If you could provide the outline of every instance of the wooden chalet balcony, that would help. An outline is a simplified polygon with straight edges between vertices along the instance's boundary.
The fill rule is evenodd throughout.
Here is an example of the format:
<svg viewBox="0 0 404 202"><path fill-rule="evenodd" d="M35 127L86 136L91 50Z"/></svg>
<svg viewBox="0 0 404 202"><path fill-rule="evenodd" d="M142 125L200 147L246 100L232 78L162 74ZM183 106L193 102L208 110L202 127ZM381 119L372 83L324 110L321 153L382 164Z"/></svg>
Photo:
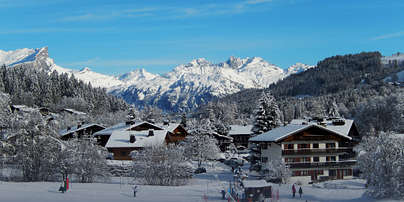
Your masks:
<svg viewBox="0 0 404 202"><path fill-rule="evenodd" d="M310 149L305 149L291 150L293 149L287 150L282 150L282 155L286 156L289 155L303 155L322 154L327 154L346 153L350 153L352 152L352 148L346 147L342 147L344 148L335 148L317 149L318 148Z"/></svg>
<svg viewBox="0 0 404 202"><path fill-rule="evenodd" d="M346 167L350 167L356 164L356 160L349 160L345 161L341 161L323 162L305 162L287 163L286 165L290 168L337 168Z"/></svg>

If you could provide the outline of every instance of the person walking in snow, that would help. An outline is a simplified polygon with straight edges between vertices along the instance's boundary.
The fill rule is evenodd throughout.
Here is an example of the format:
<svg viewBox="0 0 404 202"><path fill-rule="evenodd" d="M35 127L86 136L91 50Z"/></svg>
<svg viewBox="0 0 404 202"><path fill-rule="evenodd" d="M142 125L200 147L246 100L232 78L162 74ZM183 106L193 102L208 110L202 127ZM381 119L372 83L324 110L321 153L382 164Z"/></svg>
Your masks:
<svg viewBox="0 0 404 202"><path fill-rule="evenodd" d="M296 191L295 184L292 185L292 189L293 199L295 196Z"/></svg>
<svg viewBox="0 0 404 202"><path fill-rule="evenodd" d="M301 199L303 192L301 186L299 189L299 194Z"/></svg>
<svg viewBox="0 0 404 202"><path fill-rule="evenodd" d="M133 189L134 197L136 197L137 187L138 186L134 186Z"/></svg>

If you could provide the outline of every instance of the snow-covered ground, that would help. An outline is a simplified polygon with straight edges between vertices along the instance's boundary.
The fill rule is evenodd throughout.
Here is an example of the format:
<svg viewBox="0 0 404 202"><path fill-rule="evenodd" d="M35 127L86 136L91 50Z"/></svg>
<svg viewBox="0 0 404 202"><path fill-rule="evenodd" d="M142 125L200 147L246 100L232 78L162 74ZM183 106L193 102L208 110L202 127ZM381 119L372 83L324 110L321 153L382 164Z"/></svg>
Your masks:
<svg viewBox="0 0 404 202"><path fill-rule="evenodd" d="M136 198L133 197L131 181L129 178L122 179L123 185L120 178L113 178L111 182L107 183L96 183L88 184L72 183L69 191L63 194L57 191L61 183L47 182L20 183L10 182L0 182L0 201L15 202L35 201L46 202L50 202L59 201L63 202L88 201L107 202L116 201L131 201L154 202L162 201L167 202L191 202L205 201L202 197L206 194L208 201L213 202L217 202L222 201L220 191L225 187L232 176L229 167L219 163L215 163L212 167L207 166L208 173L196 175L188 185L175 187L161 186L149 186L139 185L139 190ZM288 202L307 201L312 202L316 201L321 202L352 202L356 201L363 202L397 202L400 200L377 200L369 198L364 195L365 189L363 180L355 179L357 180L345 180L324 182L315 186L309 185L302 186L304 194L302 198L292 198L290 191L292 185L274 185L273 191L279 190L280 202Z"/></svg>

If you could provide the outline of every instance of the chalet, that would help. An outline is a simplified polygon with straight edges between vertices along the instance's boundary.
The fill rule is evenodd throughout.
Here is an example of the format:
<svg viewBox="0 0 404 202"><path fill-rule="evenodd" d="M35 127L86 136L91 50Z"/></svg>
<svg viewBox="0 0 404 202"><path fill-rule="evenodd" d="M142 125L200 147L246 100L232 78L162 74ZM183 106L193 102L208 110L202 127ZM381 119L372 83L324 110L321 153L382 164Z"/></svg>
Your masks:
<svg viewBox="0 0 404 202"><path fill-rule="evenodd" d="M106 128L101 125L97 124L84 124L80 123L73 127L69 127L66 129L59 131L60 138L63 140L68 140L75 137L80 138L84 135L92 135L97 132L102 130Z"/></svg>
<svg viewBox="0 0 404 202"><path fill-rule="evenodd" d="M188 134L186 130L179 124L173 123L163 123L155 124L148 122L141 121L137 123L133 121L128 121L125 123L121 123L111 127L98 132L93 135L98 139L100 144L106 147L108 151L114 154L114 159L119 160L131 160L130 152L144 148L149 146L166 144L171 143L175 143L184 140Z"/></svg>
<svg viewBox="0 0 404 202"><path fill-rule="evenodd" d="M248 147L248 140L251 136L252 133L251 130L253 126L251 125L230 125L230 127L229 136L233 138L233 143L238 147L242 146L246 148Z"/></svg>
<svg viewBox="0 0 404 202"><path fill-rule="evenodd" d="M249 139L250 147L253 152L252 165L250 169L264 173L268 171L267 162L272 160L281 159L292 172L292 180L298 180L302 182L314 182L319 180L352 178L353 172L353 167L356 163L353 147L359 142L359 135L353 120L341 119L320 119L294 120L289 124L272 130Z"/></svg>
<svg viewBox="0 0 404 202"><path fill-rule="evenodd" d="M226 151L229 145L233 142L233 138L228 136L219 134L217 133L212 133L214 134L209 134L217 140L218 144L219 147L222 152Z"/></svg>

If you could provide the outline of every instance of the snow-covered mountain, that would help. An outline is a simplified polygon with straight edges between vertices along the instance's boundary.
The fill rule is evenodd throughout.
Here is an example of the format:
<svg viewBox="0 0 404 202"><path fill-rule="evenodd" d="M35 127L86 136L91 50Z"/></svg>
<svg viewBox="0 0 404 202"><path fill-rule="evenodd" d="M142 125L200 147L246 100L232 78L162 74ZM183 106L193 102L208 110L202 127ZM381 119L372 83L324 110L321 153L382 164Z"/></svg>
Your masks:
<svg viewBox="0 0 404 202"><path fill-rule="evenodd" d="M129 103L133 103L140 107L147 105L157 106L163 109L168 110L180 111L187 110L197 107L216 97L219 97L238 92L241 90L251 88L262 88L267 87L271 84L292 74L301 72L313 67L299 63L292 66L286 71L270 63L259 57L247 58L242 58L230 57L227 61L216 64L210 62L203 58L193 60L187 64L180 65L176 67L170 72L163 75L153 74L148 72L144 69L139 69L116 77L93 72L87 67L79 71L61 67L55 64L48 54L48 47L38 49L21 49L13 51L0 51L0 64L5 64L8 66L12 66L23 63L33 63L35 67L42 68L60 73L66 73L94 86L106 88L110 93L123 98Z"/></svg>
<svg viewBox="0 0 404 202"><path fill-rule="evenodd" d="M314 66L308 65L300 63L297 63L293 65L288 68L286 75L287 76L294 74L297 74L303 72L307 70L316 67Z"/></svg>

